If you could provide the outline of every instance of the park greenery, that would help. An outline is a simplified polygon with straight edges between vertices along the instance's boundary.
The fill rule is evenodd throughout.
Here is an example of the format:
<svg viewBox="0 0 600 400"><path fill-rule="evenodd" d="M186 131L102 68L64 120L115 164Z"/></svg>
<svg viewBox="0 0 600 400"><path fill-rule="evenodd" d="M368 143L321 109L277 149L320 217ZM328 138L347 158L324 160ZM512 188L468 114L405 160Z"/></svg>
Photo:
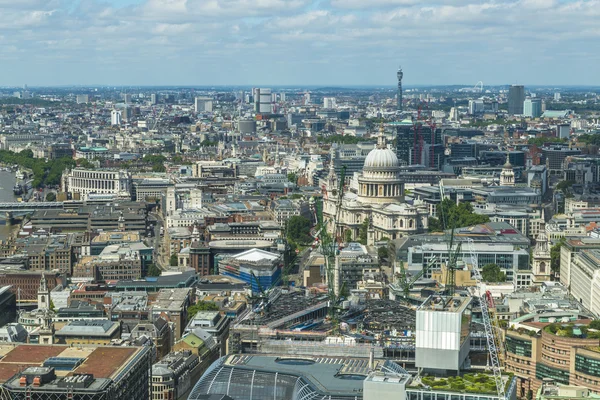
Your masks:
<svg viewBox="0 0 600 400"><path fill-rule="evenodd" d="M142 161L152 165L152 171L155 172L165 172L166 170L164 163L166 161L166 157L162 155L150 154L149 155L145 155L142 160Z"/></svg>
<svg viewBox="0 0 600 400"><path fill-rule="evenodd" d="M189 307L187 310L188 321L192 319L198 312L203 311L218 311L219 309L217 305L215 303L203 301L199 301L199 302Z"/></svg>
<svg viewBox="0 0 600 400"><path fill-rule="evenodd" d="M298 177L296 173L292 172L291 172L287 174L287 178L289 182L296 184L297 184L298 181Z"/></svg>
<svg viewBox="0 0 600 400"><path fill-rule="evenodd" d="M503 273L500 267L496 264L485 264L482 269L482 273L481 273L483 281L488 282L496 283L497 282L504 282L506 279L505 273Z"/></svg>
<svg viewBox="0 0 600 400"><path fill-rule="evenodd" d="M298 246L307 245L312 242L312 238L310 233L311 227L311 221L307 218L303 216L292 216L287 222L286 230L287 236L288 241Z"/></svg>
<svg viewBox="0 0 600 400"><path fill-rule="evenodd" d="M578 142L583 143L587 145L593 145L600 146L600 134L581 134L577 139Z"/></svg>
<svg viewBox="0 0 600 400"><path fill-rule="evenodd" d="M446 378L437 379L433 377L425 376L421 378L421 383L435 390L444 390L460 392L477 393L486 393L493 394L497 393L494 377L486 374L476 374L468 373L461 376L450 376Z"/></svg>
<svg viewBox="0 0 600 400"><path fill-rule="evenodd" d="M582 337L592 339L600 339L600 321L594 321L587 326L585 325L564 324L558 323L552 323L545 327L544 331L548 333L553 334L560 337L565 337L569 338L576 337Z"/></svg>
<svg viewBox="0 0 600 400"><path fill-rule="evenodd" d="M437 208L436 217L429 218L429 232L441 232L445 229L468 227L469 226L481 224L489 222L489 216L474 213L472 205L469 203L461 203L457 205L455 202L449 199L444 199ZM442 222L442 215L446 222Z"/></svg>
<svg viewBox="0 0 600 400"><path fill-rule="evenodd" d="M60 185L62 174L65 169L75 167L77 162L70 158L66 157L54 160L47 161L41 158L34 158L32 151L28 149L17 153L6 150L0 150L0 162L9 165L18 165L19 167L28 169L33 172L33 176L32 187L37 188L44 187L50 185Z"/></svg>
<svg viewBox="0 0 600 400"><path fill-rule="evenodd" d="M562 138L550 137L534 137L536 138L531 138L528 140L528 144L531 145L535 145L539 147L543 146L547 143L551 144L554 143L566 143L567 139Z"/></svg>

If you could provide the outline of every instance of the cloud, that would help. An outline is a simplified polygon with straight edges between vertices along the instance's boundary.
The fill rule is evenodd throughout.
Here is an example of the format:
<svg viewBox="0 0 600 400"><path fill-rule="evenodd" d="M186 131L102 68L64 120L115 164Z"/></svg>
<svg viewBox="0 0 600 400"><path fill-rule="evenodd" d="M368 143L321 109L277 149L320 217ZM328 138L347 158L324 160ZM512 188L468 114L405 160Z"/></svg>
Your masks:
<svg viewBox="0 0 600 400"><path fill-rule="evenodd" d="M0 0L0 56L4 64L0 84L77 84L94 83L117 84L265 84L394 84L395 69L400 62L404 66L406 84L468 83L473 80L502 83L519 82L600 84L591 60L595 60L600 36L597 21L600 16L600 0L204 0L142 0L124 5L114 0Z"/></svg>

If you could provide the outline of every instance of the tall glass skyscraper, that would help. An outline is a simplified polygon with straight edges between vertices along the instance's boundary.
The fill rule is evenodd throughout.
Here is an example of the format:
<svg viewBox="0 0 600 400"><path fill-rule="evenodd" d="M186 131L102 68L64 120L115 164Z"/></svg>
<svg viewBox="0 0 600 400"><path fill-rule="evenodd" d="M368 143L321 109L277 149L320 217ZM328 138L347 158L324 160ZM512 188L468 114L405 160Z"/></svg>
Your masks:
<svg viewBox="0 0 600 400"><path fill-rule="evenodd" d="M508 111L509 115L522 115L523 111L525 96L525 90L523 85L513 85L509 88L508 101Z"/></svg>

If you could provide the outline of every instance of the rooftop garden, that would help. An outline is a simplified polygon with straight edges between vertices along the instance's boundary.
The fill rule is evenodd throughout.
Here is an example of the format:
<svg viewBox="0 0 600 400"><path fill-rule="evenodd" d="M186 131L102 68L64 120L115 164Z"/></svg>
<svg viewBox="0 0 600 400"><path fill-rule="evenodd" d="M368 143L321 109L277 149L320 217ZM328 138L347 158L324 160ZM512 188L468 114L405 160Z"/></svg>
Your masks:
<svg viewBox="0 0 600 400"><path fill-rule="evenodd" d="M497 393L494 376L480 373L474 374L468 373L461 376L452 376L445 378L438 378L427 376L421 378L422 387L427 386L433 390L471 393L488 394L495 394ZM513 374L507 374L508 379L507 384L509 386Z"/></svg>
<svg viewBox="0 0 600 400"><path fill-rule="evenodd" d="M589 325L579 324L568 324L554 323L550 324L544 328L544 331L548 333L553 334L560 337L575 338L600 339L600 320L594 320Z"/></svg>

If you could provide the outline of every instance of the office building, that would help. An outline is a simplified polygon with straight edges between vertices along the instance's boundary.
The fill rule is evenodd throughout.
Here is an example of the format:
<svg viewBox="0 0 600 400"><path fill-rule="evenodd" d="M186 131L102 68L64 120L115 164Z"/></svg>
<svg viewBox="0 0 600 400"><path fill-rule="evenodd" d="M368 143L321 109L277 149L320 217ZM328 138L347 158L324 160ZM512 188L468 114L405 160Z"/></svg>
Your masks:
<svg viewBox="0 0 600 400"><path fill-rule="evenodd" d="M89 95L85 94L81 94L76 96L76 100L77 104L84 104L89 102Z"/></svg>
<svg viewBox="0 0 600 400"><path fill-rule="evenodd" d="M81 200L87 200L90 194L111 194L121 198L131 199L131 192L132 188L131 181L131 174L123 170L90 170L79 168L65 171L62 176L62 186L64 191L74 195L78 195Z"/></svg>
<svg viewBox="0 0 600 400"><path fill-rule="evenodd" d="M125 104L131 104L132 102L132 95L130 94L124 94L123 97Z"/></svg>
<svg viewBox="0 0 600 400"><path fill-rule="evenodd" d="M194 294L194 289L190 288L175 288L173 289L161 289L151 307L153 318L161 317L174 324L174 336L175 340L180 340L187 324L187 308L191 305Z"/></svg>
<svg viewBox="0 0 600 400"><path fill-rule="evenodd" d="M557 92L555 92L554 95L554 101L558 101L557 102L561 100L561 93Z"/></svg>
<svg viewBox="0 0 600 400"><path fill-rule="evenodd" d="M104 320L94 320L87 319L83 320L71 321L55 333L55 340L58 344L77 345L109 345L112 340L121 338L121 326L120 322Z"/></svg>
<svg viewBox="0 0 600 400"><path fill-rule="evenodd" d="M0 377L2 399L31 399L46 400L67 399L110 400L108 399L146 400L151 399L149 382L151 365L151 347L128 347L68 346L56 344L52 345L11 344L9 345L0 345L0 352L3 356L0 362L0 369L3 373Z"/></svg>
<svg viewBox="0 0 600 400"><path fill-rule="evenodd" d="M483 99L477 99L473 100L469 100L468 105L468 113L471 115L475 115L484 113L485 109L485 105Z"/></svg>
<svg viewBox="0 0 600 400"><path fill-rule="evenodd" d="M170 353L152 366L152 396L151 400L167 400L182 399L182 396L188 392L197 381L203 371L202 364L198 356L190 351L181 351L183 352Z"/></svg>
<svg viewBox="0 0 600 400"><path fill-rule="evenodd" d="M600 392L600 354L599 350L600 340L592 335L588 335L588 328L589 320L579 320L566 316L553 316L553 313L547 312L547 318L540 314L537 321L523 322L518 318L510 322L511 329L507 330L505 339L506 353L506 371L514 373L517 380L517 395L521 398L527 398L530 392L535 394L543 383L551 380L559 384L584 386L597 393Z"/></svg>
<svg viewBox="0 0 600 400"><path fill-rule="evenodd" d="M508 111L509 115L522 115L524 110L523 110L525 98L525 90L523 85L511 85L509 89L508 98Z"/></svg>
<svg viewBox="0 0 600 400"><path fill-rule="evenodd" d="M336 107L336 99L333 97L324 97L323 100L323 108L328 109L335 109Z"/></svg>
<svg viewBox="0 0 600 400"><path fill-rule="evenodd" d="M263 288L269 288L277 282L281 273L281 265L282 261L280 255L259 249L251 249L235 255L231 256L219 261L219 274L229 276L242 280L251 286L253 293L260 293L259 284Z"/></svg>
<svg viewBox="0 0 600 400"><path fill-rule="evenodd" d="M394 362L370 358L325 356L321 357L304 357L300 358L283 354L265 356L259 355L236 355L219 358L204 374L191 391L188 400L214 399L225 399L232 398L238 400L267 399L280 400L299 399L360 400L464 400L477 398L479 400L500 400L496 394L464 390L454 391L441 385L425 390L419 380L415 379L405 370ZM510 400L517 399L507 376L504 380L508 388L505 399ZM489 382L494 379L484 375L478 377Z"/></svg>
<svg viewBox="0 0 600 400"><path fill-rule="evenodd" d="M445 149L442 140L442 130L433 126L425 125L420 122L414 124L409 120L387 124L396 129L396 155L401 166L419 165L423 165L432 169L441 170L444 164L444 153Z"/></svg>
<svg viewBox="0 0 600 400"><path fill-rule="evenodd" d="M156 105L157 103L157 94L153 93L150 96L150 104L152 105Z"/></svg>
<svg viewBox="0 0 600 400"><path fill-rule="evenodd" d="M540 164L546 164L549 168L549 173L552 175L562 175L565 166L564 162L567 157L581 154L580 150L576 148L572 148L564 146L553 146L551 147L545 147L541 149L542 155L540 159Z"/></svg>
<svg viewBox="0 0 600 400"><path fill-rule="evenodd" d="M212 112L213 110L213 103L212 98L208 97L196 97L195 100L194 104L195 112L198 113Z"/></svg>
<svg viewBox="0 0 600 400"><path fill-rule="evenodd" d="M121 123L121 111L116 110L112 110L111 113L111 125L120 125Z"/></svg>
<svg viewBox="0 0 600 400"><path fill-rule="evenodd" d="M569 139L570 137L571 132L571 128L570 124L557 124L556 129L556 137L563 139Z"/></svg>
<svg viewBox="0 0 600 400"><path fill-rule="evenodd" d="M523 116L531 118L539 118L542 114L542 100L539 98L529 98L524 101L523 110Z"/></svg>
<svg viewBox="0 0 600 400"><path fill-rule="evenodd" d="M271 96L272 92L270 88L254 88L253 91L254 107L254 111L259 114L269 114L273 113L273 108Z"/></svg>
<svg viewBox="0 0 600 400"><path fill-rule="evenodd" d="M345 284L348 290L355 289L358 282L362 281L367 274L376 274L380 273L379 264L377 257L368 253L366 246L356 243L349 243L346 247L339 251L338 255L335 259L334 274L334 292L339 294L342 284Z"/></svg>
<svg viewBox="0 0 600 400"><path fill-rule="evenodd" d="M416 311L416 353L415 366L426 371L447 373L448 372L457 373L464 368L467 361L470 349L470 343L469 339L471 319L471 297L451 297L431 296Z"/></svg>

